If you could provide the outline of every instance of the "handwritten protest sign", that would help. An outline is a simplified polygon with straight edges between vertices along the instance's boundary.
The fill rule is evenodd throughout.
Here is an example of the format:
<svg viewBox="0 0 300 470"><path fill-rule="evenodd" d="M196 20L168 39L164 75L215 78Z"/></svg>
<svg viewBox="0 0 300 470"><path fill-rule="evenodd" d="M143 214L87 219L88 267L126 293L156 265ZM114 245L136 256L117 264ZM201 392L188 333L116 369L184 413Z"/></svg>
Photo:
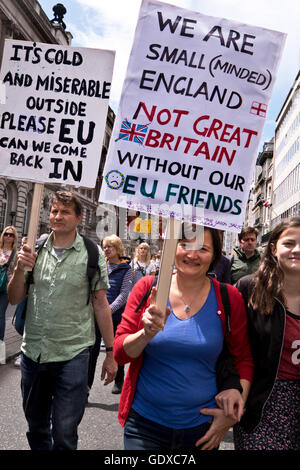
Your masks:
<svg viewBox="0 0 300 470"><path fill-rule="evenodd" d="M285 39L285 34L253 26L204 15L153 0L144 0L142 4L117 117L106 163L100 201L114 204L123 207L221 229L239 232L242 226L250 187L250 175L255 163L278 65Z"/></svg>
<svg viewBox="0 0 300 470"><path fill-rule="evenodd" d="M42 183L55 183L94 188L96 183L106 120L114 60L114 51L69 47L57 45L10 40L6 40L5 45L1 73L2 84L5 88L5 103L0 105L0 176Z"/></svg>

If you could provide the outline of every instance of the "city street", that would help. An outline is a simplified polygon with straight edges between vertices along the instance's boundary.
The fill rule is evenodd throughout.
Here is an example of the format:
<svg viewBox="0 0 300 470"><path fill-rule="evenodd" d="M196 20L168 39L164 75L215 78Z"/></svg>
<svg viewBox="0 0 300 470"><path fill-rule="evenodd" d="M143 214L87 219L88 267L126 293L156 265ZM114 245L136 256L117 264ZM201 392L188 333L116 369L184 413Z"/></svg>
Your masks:
<svg viewBox="0 0 300 470"><path fill-rule="evenodd" d="M90 394L89 401L82 421L79 427L79 439L78 450L123 450L123 431L117 419L117 415L119 396L111 394L112 384L104 387L101 382L97 377L100 377L100 367L105 353L101 352L99 357L94 384ZM0 423L0 451L7 450L29 450L26 437L26 424L21 404L20 379L20 370L14 366L13 360L4 365L0 365L0 414L1 418ZM232 437L232 432L230 430L220 449L233 450Z"/></svg>
<svg viewBox="0 0 300 470"><path fill-rule="evenodd" d="M111 394L112 384L104 387L101 382L97 377L100 377L100 367L98 365L94 382L84 416L79 428L79 440L78 449L83 450L100 450L105 449L122 450L123 446L123 434L122 429L117 419L117 415L119 396ZM20 370L14 366L14 361L10 361L5 365L0 365L0 414L1 418L0 423L0 450L28 450L29 448L26 437L26 422L23 413L21 402L20 379ZM101 352L98 364L105 354Z"/></svg>

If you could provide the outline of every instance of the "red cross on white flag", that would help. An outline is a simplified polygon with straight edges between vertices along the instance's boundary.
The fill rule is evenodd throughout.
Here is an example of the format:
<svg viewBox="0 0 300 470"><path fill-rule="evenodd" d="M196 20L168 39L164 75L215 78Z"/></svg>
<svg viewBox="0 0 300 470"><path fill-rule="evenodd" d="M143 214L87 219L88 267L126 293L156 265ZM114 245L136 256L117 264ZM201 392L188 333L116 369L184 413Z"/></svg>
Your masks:
<svg viewBox="0 0 300 470"><path fill-rule="evenodd" d="M267 105L263 103L258 103L260 102L253 101L251 107L250 112L251 114L255 114L262 117L266 117L267 107Z"/></svg>

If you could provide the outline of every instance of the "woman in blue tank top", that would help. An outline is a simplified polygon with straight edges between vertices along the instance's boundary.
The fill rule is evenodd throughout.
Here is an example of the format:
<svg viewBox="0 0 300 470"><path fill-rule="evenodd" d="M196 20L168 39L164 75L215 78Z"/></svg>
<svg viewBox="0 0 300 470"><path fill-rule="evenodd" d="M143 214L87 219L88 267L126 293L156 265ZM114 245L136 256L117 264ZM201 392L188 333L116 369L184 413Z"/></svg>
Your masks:
<svg viewBox="0 0 300 470"><path fill-rule="evenodd" d="M220 239L217 231L205 228L203 240L199 246L198 237L190 241L183 239L178 244L175 260L176 272L171 281L167 319L155 304L155 287L152 291L147 306L136 314L134 310L145 290L146 278L139 281L133 290L127 304L114 346L116 361L132 362L124 384L119 407L119 419L122 425L126 420L124 432L125 450L173 448L190 448L217 449L226 431L242 416L244 402L252 376L252 363L250 349L247 345L246 317L242 297L233 286L229 286L237 315L242 314L240 322L232 311L233 326L229 341L229 349L233 355L241 355L239 362L243 365L239 370L244 397L236 388L218 393L216 370L217 362L223 348L225 330L219 291L218 282L209 278L207 274L218 260L221 253Z"/></svg>

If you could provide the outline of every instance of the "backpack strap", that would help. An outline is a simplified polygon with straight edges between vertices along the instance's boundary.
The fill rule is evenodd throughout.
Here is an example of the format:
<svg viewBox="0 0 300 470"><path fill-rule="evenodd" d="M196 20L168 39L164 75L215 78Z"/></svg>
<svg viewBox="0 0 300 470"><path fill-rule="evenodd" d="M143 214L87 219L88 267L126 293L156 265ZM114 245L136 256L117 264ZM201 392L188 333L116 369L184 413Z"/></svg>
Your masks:
<svg viewBox="0 0 300 470"><path fill-rule="evenodd" d="M138 260L136 263L138 267L138 269L142 274L144 277L146 274L146 268L142 267L139 263Z"/></svg>
<svg viewBox="0 0 300 470"><path fill-rule="evenodd" d="M226 324L226 328L224 337L223 348L221 353L217 361L216 368L217 386L219 391L233 388L239 390L241 394L243 391L242 387L240 383L240 378L239 374L236 369L233 358L230 353L227 344L225 337L226 333L232 335L230 324L230 305L228 289L227 284L223 283L219 283L220 285L220 291L223 305L225 312Z"/></svg>
<svg viewBox="0 0 300 470"><path fill-rule="evenodd" d="M139 312L138 311L147 300L150 295L152 288L157 284L158 278L158 273L156 273L150 287L145 294L144 294L135 310L135 312Z"/></svg>
<svg viewBox="0 0 300 470"><path fill-rule="evenodd" d="M92 290L92 281L94 277L97 272L99 273L99 277L101 278L101 274L100 269L98 264L99 260L99 250L97 245L94 241L83 235L81 235L84 241L86 249L87 249L88 256L87 269L86 273L88 278L89 288L87 300L87 305L89 304L91 292Z"/></svg>
<svg viewBox="0 0 300 470"><path fill-rule="evenodd" d="M15 251L12 251L8 260L7 263L6 263L2 266L6 267L7 270L14 257L16 253Z"/></svg>
<svg viewBox="0 0 300 470"><path fill-rule="evenodd" d="M219 282L220 288L220 292L224 309L225 313L226 325L226 330L230 335L232 334L230 326L230 308L231 308L230 304L228 291L227 284Z"/></svg>

